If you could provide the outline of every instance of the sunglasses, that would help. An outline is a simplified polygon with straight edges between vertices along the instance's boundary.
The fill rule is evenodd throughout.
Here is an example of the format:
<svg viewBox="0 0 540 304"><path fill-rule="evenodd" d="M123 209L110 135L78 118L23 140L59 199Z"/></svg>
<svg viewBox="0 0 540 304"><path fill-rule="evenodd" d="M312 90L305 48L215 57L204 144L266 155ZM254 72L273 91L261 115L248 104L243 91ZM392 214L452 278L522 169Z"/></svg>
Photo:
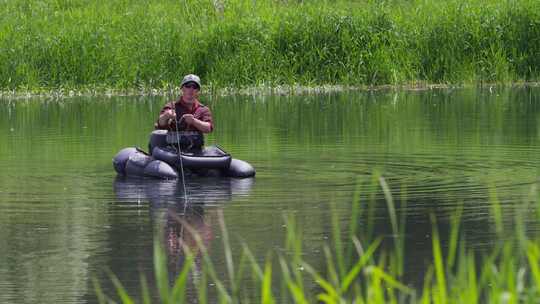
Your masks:
<svg viewBox="0 0 540 304"><path fill-rule="evenodd" d="M186 84L182 87L194 89L198 89L198 85L194 83L190 83Z"/></svg>

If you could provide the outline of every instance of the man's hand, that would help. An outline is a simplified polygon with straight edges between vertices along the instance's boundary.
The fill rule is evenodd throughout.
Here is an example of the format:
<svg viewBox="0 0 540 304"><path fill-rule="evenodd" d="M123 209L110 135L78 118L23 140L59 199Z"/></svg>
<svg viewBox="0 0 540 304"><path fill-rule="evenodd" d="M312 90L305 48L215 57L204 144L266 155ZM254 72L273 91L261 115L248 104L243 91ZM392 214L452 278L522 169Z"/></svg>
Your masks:
<svg viewBox="0 0 540 304"><path fill-rule="evenodd" d="M192 114L184 114L182 117L182 122L183 120L186 124L190 125L193 125L195 121L196 120Z"/></svg>
<svg viewBox="0 0 540 304"><path fill-rule="evenodd" d="M163 127L167 127L168 126L170 122L174 120L176 116L173 110L169 109L159 116L158 122L159 126Z"/></svg>
<svg viewBox="0 0 540 304"><path fill-rule="evenodd" d="M175 112L171 109L167 109L167 111L166 109L162 115L164 115L168 117L169 118L174 118L175 116Z"/></svg>

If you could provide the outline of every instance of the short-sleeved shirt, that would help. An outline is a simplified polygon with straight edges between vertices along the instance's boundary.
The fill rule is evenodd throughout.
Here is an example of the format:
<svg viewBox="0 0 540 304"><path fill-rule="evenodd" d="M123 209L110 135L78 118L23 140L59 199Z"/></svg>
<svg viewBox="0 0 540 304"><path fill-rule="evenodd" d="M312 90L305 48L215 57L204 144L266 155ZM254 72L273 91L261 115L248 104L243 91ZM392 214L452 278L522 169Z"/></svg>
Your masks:
<svg viewBox="0 0 540 304"><path fill-rule="evenodd" d="M160 111L160 115L164 113L167 110L174 108L178 120L185 114L192 114L195 118L204 122L210 123L210 128L212 132L213 126L212 114L209 108L201 103L196 99L191 107L190 107L183 102L182 98L178 99L180 100L168 102ZM178 128L181 131L198 131L195 127L185 124L184 122L178 121ZM171 121L169 125L165 128L160 127L157 122L154 128L158 129L177 130L177 124L175 121Z"/></svg>

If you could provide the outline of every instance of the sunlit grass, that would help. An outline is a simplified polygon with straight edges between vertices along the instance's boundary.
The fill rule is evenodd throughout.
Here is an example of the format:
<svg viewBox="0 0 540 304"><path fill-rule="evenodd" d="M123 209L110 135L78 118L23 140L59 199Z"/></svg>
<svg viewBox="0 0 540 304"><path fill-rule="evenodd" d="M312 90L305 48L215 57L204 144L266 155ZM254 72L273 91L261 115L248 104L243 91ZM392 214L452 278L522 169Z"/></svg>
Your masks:
<svg viewBox="0 0 540 304"><path fill-rule="evenodd" d="M312 265L303 260L302 241L294 217L287 215L286 253L269 251L263 264L259 264L249 249L245 245L238 260L233 258L223 214L219 213L220 230L223 236L226 271L225 277L219 277L205 247L196 232L187 223L183 223L188 232L192 233L201 249L203 262L202 275L192 281L198 292L199 303L250 303L254 302L269 303L313 303L317 302L328 303L536 303L540 297L540 247L537 236L528 237L525 243L508 240L502 240L482 255L466 247L460 227L464 207L460 204L450 218L449 243L443 247L438 223L435 215L431 214L432 230L431 240L432 250L432 262L425 272L423 287L413 286L404 281L403 264L406 259L404 250L405 244L397 241L404 239L404 231L396 231L401 225L396 222L398 218L404 219L394 204L388 185L384 178L376 174L386 200L390 216L393 236L390 240L395 246L382 246L383 240L380 236L369 242L362 240L353 222L360 219L358 210L367 207L367 202L361 202L359 193L354 194L353 212L348 226L351 230L340 233L339 228L340 224L334 214L330 215L333 229L333 241L323 246L325 265ZM143 303L157 302L164 303L183 303L191 272L195 265L195 258L189 248L185 248L186 258L179 275L170 286L165 263L165 255L157 236L154 246L154 268L157 292L151 293L145 278L141 279ZM118 293L115 297L124 303L135 303L115 276L111 274L112 282ZM99 302L104 303L112 301L101 289L102 282L94 283ZM208 299L208 283L215 286L217 299ZM251 281L254 285L246 286L245 281ZM351 252L346 248L353 248L351 256L344 254ZM499 236L500 230L496 224L495 231ZM346 235L346 243L341 237Z"/></svg>
<svg viewBox="0 0 540 304"><path fill-rule="evenodd" d="M81 0L61 1L0 1L0 90L74 89L159 89L175 87L182 75L191 72L201 75L205 84L215 87L273 86L285 84L314 86L328 84L365 85L395 84L508 82L513 81L538 81L540 74L540 2L533 0L509 1L484 0L458 1L314 1L185 0L89 2Z"/></svg>

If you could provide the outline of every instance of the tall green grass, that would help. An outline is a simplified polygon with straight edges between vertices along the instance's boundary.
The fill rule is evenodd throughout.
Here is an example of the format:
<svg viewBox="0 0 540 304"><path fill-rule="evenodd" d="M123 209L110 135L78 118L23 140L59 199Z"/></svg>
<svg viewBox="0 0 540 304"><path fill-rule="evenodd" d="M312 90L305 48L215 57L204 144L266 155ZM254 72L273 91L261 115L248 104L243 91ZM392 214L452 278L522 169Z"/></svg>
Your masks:
<svg viewBox="0 0 540 304"><path fill-rule="evenodd" d="M142 304L157 301L161 303L185 303L186 288L197 288L199 303L313 303L317 302L326 303L537 303L540 298L540 243L537 235L525 237L525 242L507 239L496 244L488 251L479 252L467 248L464 232L461 228L463 207L460 203L451 215L448 235L441 234L440 225L435 215L431 215L432 230L431 237L432 256L431 264L424 273L423 286L415 286L406 282L402 264L406 263L403 225L405 209L396 206L385 178L375 174L386 200L392 233L390 241L379 236L368 242L355 223L360 219L368 221L373 220L360 216L360 210L367 208L368 204L360 200L359 192L354 195L353 206L348 230L340 231L341 223L331 214L333 228L332 241L323 247L325 265L311 265L303 259L302 246L302 236L298 234L297 224L292 216L286 216L287 230L285 252L270 251L262 265L245 245L237 260L232 255L223 213L219 213L220 230L223 236L226 273L222 278L216 273L214 264L196 231L184 222L184 226L194 237L201 249L202 273L197 279L188 275L196 266L195 257L189 248L185 248L186 259L177 278L170 284L166 272L165 257L158 236L154 245L156 291L152 294L145 278L141 278L143 295ZM111 274L111 280L117 291L116 297L123 303L135 303L115 276ZM98 300L102 303L112 302L113 298L105 295L101 287L102 282L94 281ZM208 284L215 286L216 299L208 299ZM528 205L533 209L539 208L536 201L529 201ZM406 195L403 195L400 204L406 204ZM493 232L500 233L498 223ZM383 246L387 240L395 245ZM499 221L495 212L492 221ZM442 238L450 240L443 244Z"/></svg>
<svg viewBox="0 0 540 304"><path fill-rule="evenodd" d="M177 86L181 76L190 72L199 74L205 83L217 88L268 85L320 85L331 84L364 85L435 83L458 83L538 81L540 77L540 2L533 0L499 0L445 1L426 0L404 1L329 1L167 0L156 1L128 0L111 2L76 0L36 1L0 1L0 90L75 89L164 89Z"/></svg>

